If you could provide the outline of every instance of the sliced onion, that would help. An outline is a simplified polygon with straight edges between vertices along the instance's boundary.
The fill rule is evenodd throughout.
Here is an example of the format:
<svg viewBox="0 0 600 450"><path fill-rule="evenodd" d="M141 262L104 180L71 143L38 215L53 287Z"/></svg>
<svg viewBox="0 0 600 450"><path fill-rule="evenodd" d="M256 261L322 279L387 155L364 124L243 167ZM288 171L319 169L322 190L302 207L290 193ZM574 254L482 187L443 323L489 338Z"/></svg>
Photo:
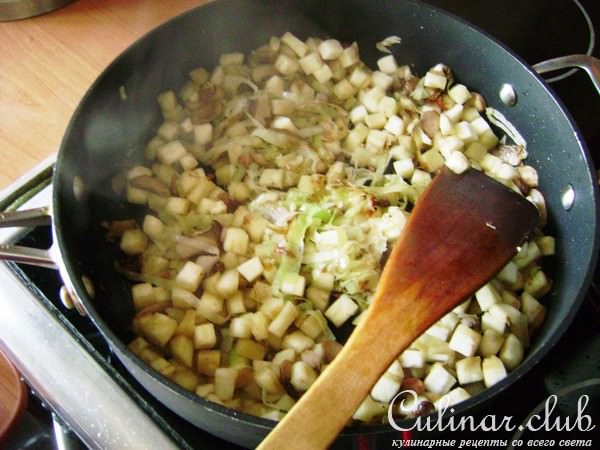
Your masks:
<svg viewBox="0 0 600 450"><path fill-rule="evenodd" d="M220 255L220 250L217 243L214 239L201 235L190 237L180 235L175 238L177 243L175 247L178 254L183 258L188 258L195 255L202 254L208 254L218 256Z"/></svg>
<svg viewBox="0 0 600 450"><path fill-rule="evenodd" d="M218 256L214 255L201 255L196 258L196 264L200 265L204 271L205 275L211 272L214 266L219 260Z"/></svg>
<svg viewBox="0 0 600 450"><path fill-rule="evenodd" d="M511 138L514 143L520 146L525 150L527 147L527 142L514 125L499 111L491 107L487 107L485 111L487 117L490 122L505 132L508 137Z"/></svg>
<svg viewBox="0 0 600 450"><path fill-rule="evenodd" d="M151 304L145 307L137 312L136 317L140 317L145 315L154 313L158 312L162 312L172 305L170 301L161 301L163 302L159 302Z"/></svg>
<svg viewBox="0 0 600 450"><path fill-rule="evenodd" d="M400 44L402 40L401 38L395 35L392 35L387 37L381 41L376 43L376 48L380 51L386 53L391 53L391 52L388 47L390 47L394 45Z"/></svg>
<svg viewBox="0 0 600 450"><path fill-rule="evenodd" d="M313 136L317 135L323 132L324 130L322 126L316 125L317 126L312 126L300 129L297 133L300 136L304 138L309 138Z"/></svg>

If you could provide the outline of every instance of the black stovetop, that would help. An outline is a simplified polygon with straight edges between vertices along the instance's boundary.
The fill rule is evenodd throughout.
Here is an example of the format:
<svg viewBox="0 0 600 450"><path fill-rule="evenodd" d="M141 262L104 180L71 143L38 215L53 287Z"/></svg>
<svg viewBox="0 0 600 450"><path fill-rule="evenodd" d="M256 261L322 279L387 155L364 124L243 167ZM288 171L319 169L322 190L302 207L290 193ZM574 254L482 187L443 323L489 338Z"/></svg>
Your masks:
<svg viewBox="0 0 600 450"><path fill-rule="evenodd" d="M554 57L575 53L585 53L590 47L590 34L587 21L579 6L585 7L589 19L598 27L600 23L600 2L596 0L524 0L427 0L426 2L460 16L500 40L530 64ZM497 415L513 416L517 423L521 420L551 393L575 382L600 376L600 336L597 331L600 326L599 290L593 287L571 327L557 345L541 362L488 407ZM58 294L61 282L57 272L33 267L13 265L14 269L19 275L32 281L47 297L44 301L47 307L70 324L79 338L87 340L109 371L116 371L125 381L134 394L145 400L144 404L163 418L160 425L184 448L237 448L195 428L175 415L150 396L127 372L112 354L101 336L88 319L80 317L77 312L65 310L61 305ZM572 115L594 156L600 149L600 130L597 120L600 115L600 99L584 71L577 71L573 75L552 83L552 87ZM39 227L25 237L26 243L45 248L50 242L50 230L46 227ZM356 441L356 448L391 448L398 435L379 436L378 442ZM486 432L462 434L451 433L452 439L510 439L511 435ZM39 399L34 399L30 409L43 420L49 413L38 405ZM25 448L49 448L42 431L42 439ZM522 438L552 438L548 435L539 436L529 433ZM600 50L594 49L593 54L600 58ZM593 437L600 444L600 436L597 432ZM600 284L600 273L594 278ZM588 439L591 435L587 434L581 437ZM569 438L576 436L570 433Z"/></svg>

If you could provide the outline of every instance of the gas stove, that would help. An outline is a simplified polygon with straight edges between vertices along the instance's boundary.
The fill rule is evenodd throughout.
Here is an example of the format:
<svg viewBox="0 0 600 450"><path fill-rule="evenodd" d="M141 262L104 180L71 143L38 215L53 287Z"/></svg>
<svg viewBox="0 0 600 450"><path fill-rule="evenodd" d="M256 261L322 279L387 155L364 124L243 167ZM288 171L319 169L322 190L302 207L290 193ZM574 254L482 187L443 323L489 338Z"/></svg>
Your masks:
<svg viewBox="0 0 600 450"><path fill-rule="evenodd" d="M236 447L196 428L172 413L143 389L112 354L104 339L90 321L62 304L60 290L62 284L57 271L12 263L0 263L0 345L16 364L31 391L29 407L20 426L6 444L6 449L79 448L215 448L232 449ZM600 24L600 3L595 0L556 0L551 3L541 0L480 0L430 0L426 2L462 17L503 42L530 64L558 56L577 53L600 55L595 46L594 25ZM560 341L536 367L487 407L497 415L512 416L517 424L526 419L529 414L539 414L550 394L560 393L565 399L587 393L596 404L600 404L600 333L600 273L597 273L592 287L577 317ZM600 132L596 118L600 116L600 100L587 76L579 70L555 74L547 79L578 125L593 155L600 151ZM51 176L54 161L51 157L0 194L0 210L10 207L29 208L51 204ZM596 447L600 444L600 429L582 434L571 432L552 433L452 432L444 437L450 439L497 439L509 442L513 439L593 439ZM49 248L52 233L47 225L30 228L0 230L0 243L15 243L41 248ZM401 436L395 432L367 440L356 439L355 447L359 449L392 448Z"/></svg>

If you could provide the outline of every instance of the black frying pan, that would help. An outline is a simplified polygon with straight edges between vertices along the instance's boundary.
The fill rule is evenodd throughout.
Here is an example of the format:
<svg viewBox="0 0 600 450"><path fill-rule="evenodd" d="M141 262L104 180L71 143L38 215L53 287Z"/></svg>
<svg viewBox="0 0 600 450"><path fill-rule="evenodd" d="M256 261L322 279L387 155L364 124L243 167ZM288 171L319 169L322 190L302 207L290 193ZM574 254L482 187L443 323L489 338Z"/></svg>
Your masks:
<svg viewBox="0 0 600 450"><path fill-rule="evenodd" d="M255 446L274 424L270 421L238 413L198 398L151 369L125 347L132 337L129 328L133 312L127 282L112 269L118 252L106 243L101 221L133 214L111 190L110 179L119 168L139 158L160 119L155 97L162 91L182 87L189 70L198 66L214 67L220 53L252 50L271 37L289 31L303 38L314 35L359 43L363 59L373 66L378 56L374 44L391 34L402 37L402 43L392 48L398 62L412 64L419 75L438 62L447 63L459 81L484 95L489 105L501 111L517 127L528 143L529 161L538 170L549 211L549 232L557 238L557 254L551 268L555 286L544 301L548 306L546 322L532 344L524 363L493 387L456 407L457 415L479 407L517 381L538 362L559 339L577 311L590 282L598 250L598 196L596 175L581 137L560 102L537 74L506 48L464 22L431 7L408 0L372 0L290 1L222 0L186 13L145 36L116 59L90 88L74 115L63 140L55 169L53 199L54 238L60 252L62 277L130 372L167 407L194 424L226 440L250 447ZM344 447L356 434L390 432L390 425L348 429L337 442ZM505 105L498 94L505 83L514 86L518 100L514 106ZM562 194L569 189L575 192L575 202L566 209ZM94 285L95 295L89 296L81 277L87 277ZM126 92L127 100L121 99L120 88Z"/></svg>

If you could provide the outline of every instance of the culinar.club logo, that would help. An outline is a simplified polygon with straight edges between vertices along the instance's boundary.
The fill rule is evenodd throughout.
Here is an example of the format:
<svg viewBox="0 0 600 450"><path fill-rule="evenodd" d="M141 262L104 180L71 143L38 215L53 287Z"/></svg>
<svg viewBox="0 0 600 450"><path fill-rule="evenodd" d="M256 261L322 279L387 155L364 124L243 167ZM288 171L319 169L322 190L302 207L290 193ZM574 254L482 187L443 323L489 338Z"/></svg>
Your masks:
<svg viewBox="0 0 600 450"><path fill-rule="evenodd" d="M491 414L481 416L453 415L455 410L450 404L440 404L436 413L426 416L418 417L408 425L396 421L393 413L394 409L417 401L418 397L417 393L411 390L405 390L397 394L389 405L387 417L391 427L402 433L402 439L393 439L390 447L434 448L450 447L467 448L506 448L511 449L523 447L581 447L594 448L599 444L600 430L600 378L579 383L555 394L550 395L541 403L522 421L512 416L503 416ZM492 438L494 432L504 432L503 436L512 433L511 438L493 439L473 439L465 436L475 432L484 433L489 432Z"/></svg>

